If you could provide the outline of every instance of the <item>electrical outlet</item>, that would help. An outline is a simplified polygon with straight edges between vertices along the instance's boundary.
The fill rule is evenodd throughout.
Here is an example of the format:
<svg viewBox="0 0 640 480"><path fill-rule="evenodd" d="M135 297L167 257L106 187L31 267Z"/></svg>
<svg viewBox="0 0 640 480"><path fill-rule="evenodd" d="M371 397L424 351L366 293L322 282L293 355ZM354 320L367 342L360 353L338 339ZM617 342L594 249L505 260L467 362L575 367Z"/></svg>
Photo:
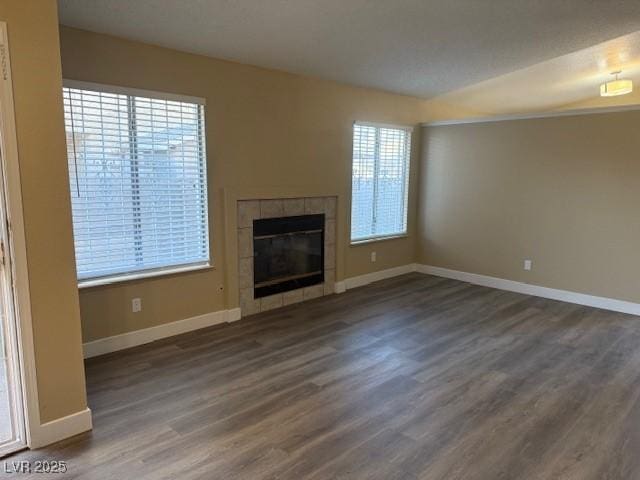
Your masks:
<svg viewBox="0 0 640 480"><path fill-rule="evenodd" d="M527 259L525 260L524 261L524 270L529 271L532 269L532 261L528 259Z"/></svg>
<svg viewBox="0 0 640 480"><path fill-rule="evenodd" d="M133 313L137 313L141 311L142 309L142 303L140 298L135 298L133 299L132 300L132 311Z"/></svg>
<svg viewBox="0 0 640 480"><path fill-rule="evenodd" d="M376 262L377 258L376 252L374 251L372 252L371 253L371 262Z"/></svg>

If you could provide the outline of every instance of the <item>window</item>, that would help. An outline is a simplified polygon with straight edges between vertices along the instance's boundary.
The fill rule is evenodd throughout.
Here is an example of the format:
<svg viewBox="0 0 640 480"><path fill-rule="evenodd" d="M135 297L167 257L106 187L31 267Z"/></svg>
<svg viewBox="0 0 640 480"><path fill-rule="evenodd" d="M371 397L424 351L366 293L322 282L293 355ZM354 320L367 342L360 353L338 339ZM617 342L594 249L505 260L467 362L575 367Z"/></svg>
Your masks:
<svg viewBox="0 0 640 480"><path fill-rule="evenodd" d="M352 196L351 241L356 242L406 234L407 228L407 211L411 132L409 128L356 123L353 132Z"/></svg>
<svg viewBox="0 0 640 480"><path fill-rule="evenodd" d="M162 95L97 86L74 88L74 84L66 81L63 93L75 246L79 284L89 284L124 276L150 274L170 268L206 266L209 261L206 162L204 132L204 102L197 99L185 99Z"/></svg>

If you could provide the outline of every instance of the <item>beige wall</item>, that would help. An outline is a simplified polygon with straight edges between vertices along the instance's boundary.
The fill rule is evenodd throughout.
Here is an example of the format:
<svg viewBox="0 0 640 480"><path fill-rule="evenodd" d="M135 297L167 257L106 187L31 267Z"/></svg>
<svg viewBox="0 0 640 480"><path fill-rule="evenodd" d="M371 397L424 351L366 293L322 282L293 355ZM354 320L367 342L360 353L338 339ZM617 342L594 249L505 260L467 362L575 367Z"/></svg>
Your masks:
<svg viewBox="0 0 640 480"><path fill-rule="evenodd" d="M618 113L448 126L428 127L423 134L423 151L420 184L420 261L426 264L525 282L555 288L639 302L638 275L640 268L640 223L638 219L640 167L639 111ZM533 259L533 271L523 271L523 259Z"/></svg>
<svg viewBox="0 0 640 480"><path fill-rule="evenodd" d="M42 423L83 410L86 406L78 300L75 279L75 265L72 236L61 91L61 72L58 35L57 6L55 0L19 1L2 0L0 4L0 19L7 23L13 79L15 114L27 260L39 406Z"/></svg>
<svg viewBox="0 0 640 480"><path fill-rule="evenodd" d="M237 306L237 278L235 224L235 202L238 198L325 195L338 195L337 279L341 279L412 262L416 246L416 187L418 168L419 129L415 130L411 186L408 238L354 247L349 246L349 223L351 138L353 121L362 120L414 125L423 120L424 102L414 98L341 85L335 83L208 58L61 26L63 74L65 78L205 97L207 101L206 116L212 246L215 268L208 271L86 289L80 295L84 339L87 341L227 308ZM142 297L143 311L136 314L129 312L132 297ZM370 253L377 251L377 263L370 263Z"/></svg>

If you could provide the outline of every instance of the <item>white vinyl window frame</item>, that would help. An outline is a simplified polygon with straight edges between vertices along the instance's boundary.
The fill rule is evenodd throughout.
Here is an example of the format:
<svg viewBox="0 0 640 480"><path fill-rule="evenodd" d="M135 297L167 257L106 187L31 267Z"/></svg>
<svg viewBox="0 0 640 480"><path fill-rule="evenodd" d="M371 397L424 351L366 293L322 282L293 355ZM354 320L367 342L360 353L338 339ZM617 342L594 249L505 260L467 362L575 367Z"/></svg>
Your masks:
<svg viewBox="0 0 640 480"><path fill-rule="evenodd" d="M92 278L78 279L78 287L82 289L96 286L105 285L141 279L171 275L215 268L211 254L211 237L209 226L208 199L206 204L207 213L205 217L205 227L207 231L208 253L208 260L180 265L160 266L162 267L113 274ZM148 90L67 79L63 79L63 89L70 89L86 90L97 92L147 98L154 100L162 100L187 103L198 105L204 108L206 104L206 98ZM205 174L207 169L206 144L206 133L204 119L204 113L202 113L202 141L204 168ZM205 176L205 194L208 198L208 180Z"/></svg>
<svg viewBox="0 0 640 480"><path fill-rule="evenodd" d="M352 159L351 182L350 237L350 245L355 246L375 242L389 240L406 237L408 234L408 206L410 175L413 126L362 121L354 121L352 129ZM403 131L406 135L406 139L404 163L404 170L402 202L403 228L397 230L391 233L375 234L353 238L354 208L354 198L353 183L354 177L355 131L357 126L364 127L371 127L376 129L378 135L380 129L386 129ZM376 159L374 168L376 176L379 169L380 155L378 137L377 137L375 149L376 149L375 155Z"/></svg>

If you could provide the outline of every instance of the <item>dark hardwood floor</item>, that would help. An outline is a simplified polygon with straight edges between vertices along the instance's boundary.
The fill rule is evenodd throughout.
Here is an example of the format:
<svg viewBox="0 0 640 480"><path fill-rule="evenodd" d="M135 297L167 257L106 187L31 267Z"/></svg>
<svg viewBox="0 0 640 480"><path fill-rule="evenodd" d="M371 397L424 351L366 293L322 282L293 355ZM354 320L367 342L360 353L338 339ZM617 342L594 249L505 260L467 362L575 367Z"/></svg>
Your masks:
<svg viewBox="0 0 640 480"><path fill-rule="evenodd" d="M88 399L94 415L94 431L39 451L22 453L7 460L66 459L70 472L49 478L118 479L447 479L569 479L640 479L640 318L476 286L431 276L409 274L354 290L188 334L87 361Z"/></svg>

